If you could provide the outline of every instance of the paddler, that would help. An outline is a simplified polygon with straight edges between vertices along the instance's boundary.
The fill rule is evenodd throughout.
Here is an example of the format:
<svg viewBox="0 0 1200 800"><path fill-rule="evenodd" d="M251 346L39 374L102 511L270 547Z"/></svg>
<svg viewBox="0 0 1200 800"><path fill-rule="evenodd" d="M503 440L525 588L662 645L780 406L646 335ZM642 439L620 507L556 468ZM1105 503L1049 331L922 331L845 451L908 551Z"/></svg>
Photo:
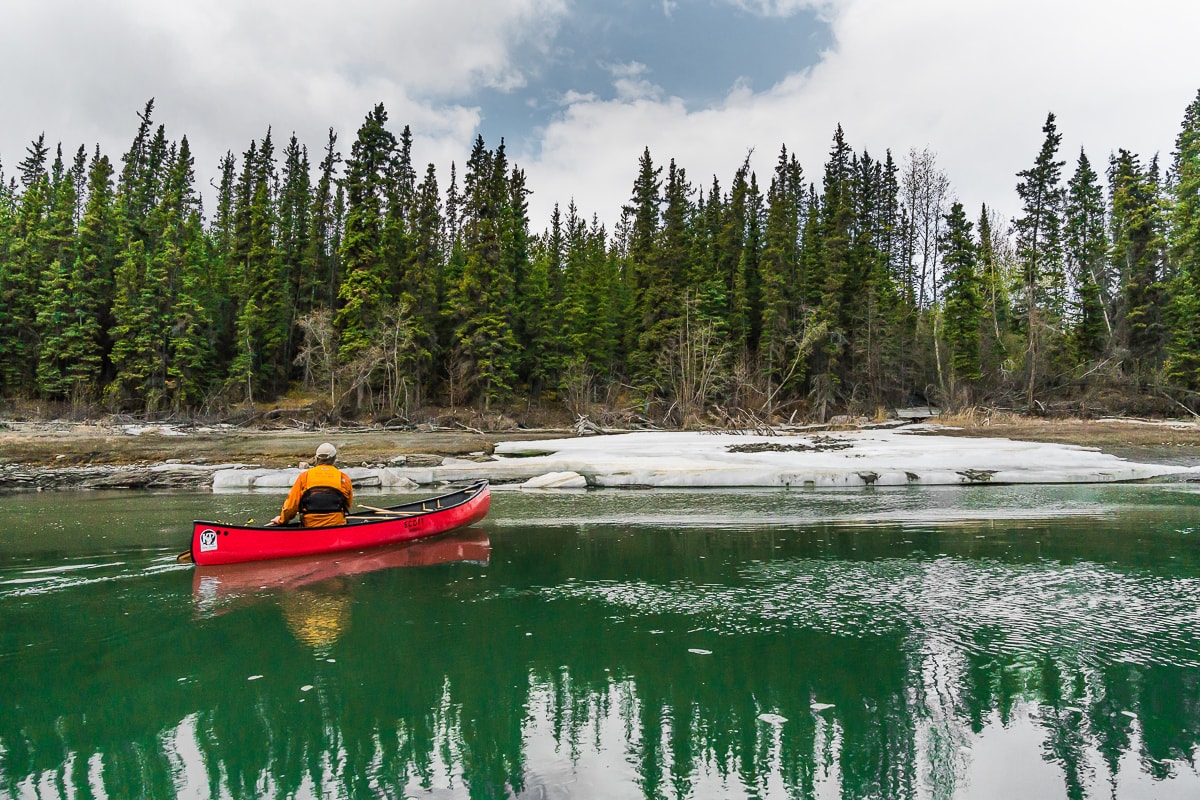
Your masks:
<svg viewBox="0 0 1200 800"><path fill-rule="evenodd" d="M327 442L321 444L316 450L314 466L301 472L294 483L279 515L270 521L271 526L285 524L299 512L304 527L323 527L346 524L345 516L353 501L353 491L350 478L336 467L337 450L333 444Z"/></svg>

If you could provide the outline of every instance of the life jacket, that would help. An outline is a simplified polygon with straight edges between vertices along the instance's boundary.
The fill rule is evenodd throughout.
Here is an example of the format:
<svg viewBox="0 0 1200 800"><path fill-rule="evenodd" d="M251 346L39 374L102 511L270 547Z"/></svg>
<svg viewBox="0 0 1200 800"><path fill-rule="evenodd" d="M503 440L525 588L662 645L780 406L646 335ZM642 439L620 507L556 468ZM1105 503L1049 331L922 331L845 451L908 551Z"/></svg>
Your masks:
<svg viewBox="0 0 1200 800"><path fill-rule="evenodd" d="M348 513L350 503L341 489L341 472L331 465L319 465L307 470L307 481L308 487L300 499L299 509L301 514L311 514Z"/></svg>

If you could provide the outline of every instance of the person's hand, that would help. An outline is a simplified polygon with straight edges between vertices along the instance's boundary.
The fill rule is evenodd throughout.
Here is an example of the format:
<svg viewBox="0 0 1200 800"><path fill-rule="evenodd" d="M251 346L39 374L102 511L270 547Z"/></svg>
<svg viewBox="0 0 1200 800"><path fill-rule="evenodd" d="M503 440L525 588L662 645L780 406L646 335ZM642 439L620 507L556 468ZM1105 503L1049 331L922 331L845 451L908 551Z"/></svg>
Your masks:
<svg viewBox="0 0 1200 800"><path fill-rule="evenodd" d="M281 517L277 515L267 524L271 526L276 526L282 524Z"/></svg>

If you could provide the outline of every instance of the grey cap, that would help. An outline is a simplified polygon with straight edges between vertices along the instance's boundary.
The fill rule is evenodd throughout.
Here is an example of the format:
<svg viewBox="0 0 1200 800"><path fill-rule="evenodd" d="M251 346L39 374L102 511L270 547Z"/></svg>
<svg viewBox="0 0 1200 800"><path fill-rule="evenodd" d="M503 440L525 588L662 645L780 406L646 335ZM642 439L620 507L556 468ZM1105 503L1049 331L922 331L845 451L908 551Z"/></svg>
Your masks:
<svg viewBox="0 0 1200 800"><path fill-rule="evenodd" d="M315 456L318 461L331 461L337 458L337 448L332 444L327 442L322 444L317 448Z"/></svg>

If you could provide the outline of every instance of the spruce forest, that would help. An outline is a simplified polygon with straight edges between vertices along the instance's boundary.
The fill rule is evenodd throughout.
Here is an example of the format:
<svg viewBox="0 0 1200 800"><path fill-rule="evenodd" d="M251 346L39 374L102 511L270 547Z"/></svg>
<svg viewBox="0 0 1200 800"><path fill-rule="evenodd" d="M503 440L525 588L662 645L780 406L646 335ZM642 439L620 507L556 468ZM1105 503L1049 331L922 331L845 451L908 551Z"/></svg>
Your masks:
<svg viewBox="0 0 1200 800"><path fill-rule="evenodd" d="M445 175L415 166L410 129L392 128L382 104L367 114L346 154L331 129L315 166L305 143L266 136L217 164L215 206L203 209L187 137L171 139L147 102L128 150L118 161L82 146L71 156L37 138L8 178L0 168L0 395L7 405L76 415L218 416L289 403L320 409L329 419L408 420L440 408L516 414L534 409L683 426L877 413L881 408L930 403L954 410L979 405L1036 413L1175 413L1200 410L1200 94L1184 112L1169 163L1120 149L1094 162L1086 153L1064 154L1053 113L1045 121L1042 145L1014 180L1021 206L1013 218L958 204L933 152L858 153L837 127L821 172L807 172L783 146L768 177L754 174L747 159L727 177L695 184L682 166L646 150L630 169L631 195L612 231L570 203L533 227L524 170L477 137L468 161Z"/></svg>

